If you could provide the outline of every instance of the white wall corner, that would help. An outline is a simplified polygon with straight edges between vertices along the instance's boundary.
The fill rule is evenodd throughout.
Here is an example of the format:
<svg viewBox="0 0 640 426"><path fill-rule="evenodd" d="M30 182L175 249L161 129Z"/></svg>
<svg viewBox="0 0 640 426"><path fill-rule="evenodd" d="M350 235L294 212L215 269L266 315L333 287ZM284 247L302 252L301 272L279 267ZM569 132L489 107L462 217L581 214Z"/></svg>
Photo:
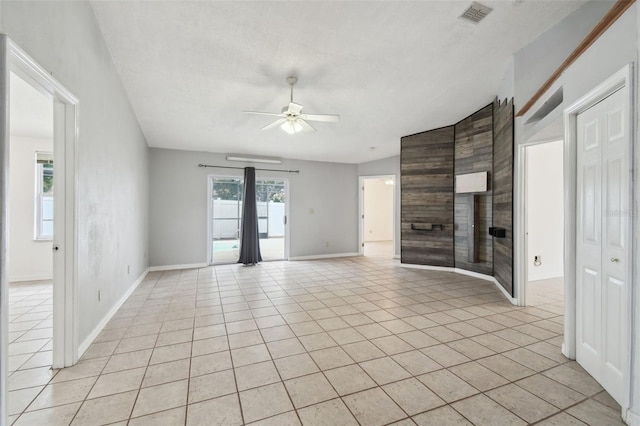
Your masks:
<svg viewBox="0 0 640 426"><path fill-rule="evenodd" d="M87 337L78 347L78 358L79 360L89 347L112 318L140 284L141 284L151 269L147 268L136 280L125 293L114 305Z"/></svg>

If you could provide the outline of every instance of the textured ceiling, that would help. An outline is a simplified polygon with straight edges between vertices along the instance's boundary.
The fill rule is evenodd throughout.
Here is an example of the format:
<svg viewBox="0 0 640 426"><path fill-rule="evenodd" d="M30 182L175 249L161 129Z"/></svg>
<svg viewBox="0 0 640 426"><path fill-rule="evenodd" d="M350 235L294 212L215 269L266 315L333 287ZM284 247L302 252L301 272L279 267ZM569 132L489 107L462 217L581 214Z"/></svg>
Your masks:
<svg viewBox="0 0 640 426"><path fill-rule="evenodd" d="M453 1L309 2L207 2L93 1L93 8L148 143L151 147L275 156L300 159L357 163L399 154L399 137L455 122L488 103L494 98L510 56L581 5L585 1L523 1L484 1L495 10L478 26L458 18L470 2ZM287 135L278 128L267 131L258 130L272 121L269 117L244 115L242 110L279 111L288 103L289 92L285 79L289 74L300 77L293 97L309 113L339 113L340 123L314 123L318 133Z"/></svg>
<svg viewBox="0 0 640 426"><path fill-rule="evenodd" d="M10 135L33 138L53 138L53 102L51 98L44 95L16 75L11 72L10 77Z"/></svg>

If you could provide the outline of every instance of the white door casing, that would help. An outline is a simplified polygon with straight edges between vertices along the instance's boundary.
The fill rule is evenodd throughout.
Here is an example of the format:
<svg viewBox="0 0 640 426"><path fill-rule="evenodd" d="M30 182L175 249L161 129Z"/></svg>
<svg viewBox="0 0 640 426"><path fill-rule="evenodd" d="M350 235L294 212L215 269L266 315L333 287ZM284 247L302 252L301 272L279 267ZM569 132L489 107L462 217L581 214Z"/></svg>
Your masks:
<svg viewBox="0 0 640 426"><path fill-rule="evenodd" d="M624 406L627 395L628 358L629 354L628 305L627 297L631 276L630 254L631 249L630 204L630 179L632 168L628 127L626 121L628 106L628 87L623 87L603 100L577 116L576 283L576 360L619 402Z"/></svg>
<svg viewBox="0 0 640 426"><path fill-rule="evenodd" d="M364 176L359 176L359 191L358 226L359 237L358 244L358 252L360 256L364 256L364 241L365 229L364 225L365 221L365 207L364 209L365 203L364 196L365 198L364 182L368 179L387 179L393 181L393 191L392 200L393 204L392 225L392 250L394 259L398 255L396 252L396 239L400 237L397 235L396 222L397 218L396 205L397 201L396 198L399 194L399 190L398 188L399 182L395 175L366 175Z"/></svg>
<svg viewBox="0 0 640 426"><path fill-rule="evenodd" d="M0 186L0 217L6 218L8 202L7 187L9 133L8 129L9 105L9 73L12 72L53 99L54 119L54 151L56 167L56 188L54 234L54 245L61 247L54 257L53 317L53 336L54 342L52 354L54 368L69 367L78 361L79 340L77 282L77 238L78 184L77 180L78 160L77 152L79 100L7 36L0 33L0 121L3 125L0 134ZM7 221L3 219L0 231L0 426L6 421L6 367L8 359L6 337L7 333L8 311L7 297L8 287L6 268Z"/></svg>

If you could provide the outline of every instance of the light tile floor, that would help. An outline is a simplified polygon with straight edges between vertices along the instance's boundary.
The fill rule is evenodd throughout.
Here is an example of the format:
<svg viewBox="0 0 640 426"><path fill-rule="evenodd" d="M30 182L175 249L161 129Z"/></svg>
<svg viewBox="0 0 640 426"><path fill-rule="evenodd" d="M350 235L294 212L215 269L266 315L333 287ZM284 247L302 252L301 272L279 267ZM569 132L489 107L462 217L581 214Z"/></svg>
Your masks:
<svg viewBox="0 0 640 426"><path fill-rule="evenodd" d="M404 269L392 260L357 258L321 261L264 263L254 267L235 265L149 274L75 366L49 374L37 372L23 379L34 384L36 397L15 420L15 425L71 424L76 425L116 424L121 425L295 425L476 424L480 425L563 424L620 425L620 408L579 365L561 356L562 302L555 294L545 300L542 294L533 307L517 308L507 303L493 284L453 273Z"/></svg>
<svg viewBox="0 0 640 426"><path fill-rule="evenodd" d="M8 352L9 356L8 369L8 415L18 414L24 410L42 390L52 376L51 366L52 360L52 281L44 281L23 282L10 284L9 300L9 314L8 337L9 345Z"/></svg>

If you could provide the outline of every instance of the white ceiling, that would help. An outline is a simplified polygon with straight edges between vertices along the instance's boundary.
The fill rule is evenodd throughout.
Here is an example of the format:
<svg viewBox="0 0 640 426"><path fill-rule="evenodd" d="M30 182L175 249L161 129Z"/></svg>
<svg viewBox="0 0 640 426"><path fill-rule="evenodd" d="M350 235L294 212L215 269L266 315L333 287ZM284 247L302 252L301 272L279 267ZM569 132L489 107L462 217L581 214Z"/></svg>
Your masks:
<svg viewBox="0 0 640 426"><path fill-rule="evenodd" d="M53 102L51 98L44 95L12 72L10 78L10 135L33 138L53 138Z"/></svg>
<svg viewBox="0 0 640 426"><path fill-rule="evenodd" d="M585 2L581 1L484 1L495 10L478 26L458 18L470 1L292 2L218 2L92 1L93 8L146 138L151 147L274 156L301 159L357 163L399 154L399 137L453 123L493 101L510 56ZM258 129L272 121L269 117L244 115L242 110L279 111L288 103L289 92L285 79L289 74L300 77L293 97L309 113L335 113L341 115L341 123L314 123L318 133L287 135L278 128L263 132Z"/></svg>

